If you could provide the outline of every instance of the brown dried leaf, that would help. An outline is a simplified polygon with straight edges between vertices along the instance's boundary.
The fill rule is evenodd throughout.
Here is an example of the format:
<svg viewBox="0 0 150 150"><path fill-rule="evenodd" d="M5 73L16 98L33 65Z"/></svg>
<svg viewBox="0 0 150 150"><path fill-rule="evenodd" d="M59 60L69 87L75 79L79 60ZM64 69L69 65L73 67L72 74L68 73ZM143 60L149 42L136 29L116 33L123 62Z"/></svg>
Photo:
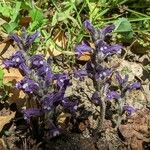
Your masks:
<svg viewBox="0 0 150 150"><path fill-rule="evenodd" d="M0 46L0 57L5 58L10 58L8 57L12 56L12 54L16 52L16 51L12 45L11 46L11 41L8 40L6 43L1 43Z"/></svg>
<svg viewBox="0 0 150 150"><path fill-rule="evenodd" d="M19 81L23 79L23 77L18 69L12 68L8 69L10 70L4 69L4 83L8 83L7 82L15 80L15 81Z"/></svg>
<svg viewBox="0 0 150 150"><path fill-rule="evenodd" d="M13 112L9 115L5 116L0 116L0 133L2 129L3 129L4 125L10 122L10 120L14 118L15 116L15 112Z"/></svg>
<svg viewBox="0 0 150 150"><path fill-rule="evenodd" d="M63 112L58 116L57 120L58 124L63 128L66 128L69 122L71 115L69 113L65 113Z"/></svg>
<svg viewBox="0 0 150 150"><path fill-rule="evenodd" d="M64 49L66 46L67 39L66 38L64 32L60 31L57 33L56 34L53 40L55 43L56 44L60 47ZM53 56L57 56L61 54L62 54L62 52L52 45L51 44L49 51L48 49L48 53L46 57L49 55Z"/></svg>
<svg viewBox="0 0 150 150"><path fill-rule="evenodd" d="M7 90L9 90L9 97L8 101L11 103L16 103L18 107L22 107L24 103L25 99L24 101L25 97L25 93L24 92L19 90L15 88L11 88ZM14 68L10 68L9 70L4 69L4 83L9 83L7 82L12 81L13 85L15 85L17 81L19 81L23 79L23 77L19 71L19 70Z"/></svg>
<svg viewBox="0 0 150 150"><path fill-rule="evenodd" d="M86 130L86 129L90 124L89 120L84 120L84 122L80 122L78 127L80 131L82 131Z"/></svg>
<svg viewBox="0 0 150 150"><path fill-rule="evenodd" d="M21 26L28 27L30 22L32 21L32 18L30 16L26 16L21 18L19 23Z"/></svg>
<svg viewBox="0 0 150 150"><path fill-rule="evenodd" d="M136 112L137 113L129 118L131 120L127 123L129 124L124 125L120 125L119 129L121 133L126 140L126 143L127 141L129 147L131 147L131 150L142 150L142 145L144 141L146 142L150 141L149 139L150 139L149 127L150 117L150 113L149 109L143 109L145 110L140 110Z"/></svg>
<svg viewBox="0 0 150 150"><path fill-rule="evenodd" d="M83 61L87 61L91 59L91 53L87 52L84 52L78 59L78 60Z"/></svg>

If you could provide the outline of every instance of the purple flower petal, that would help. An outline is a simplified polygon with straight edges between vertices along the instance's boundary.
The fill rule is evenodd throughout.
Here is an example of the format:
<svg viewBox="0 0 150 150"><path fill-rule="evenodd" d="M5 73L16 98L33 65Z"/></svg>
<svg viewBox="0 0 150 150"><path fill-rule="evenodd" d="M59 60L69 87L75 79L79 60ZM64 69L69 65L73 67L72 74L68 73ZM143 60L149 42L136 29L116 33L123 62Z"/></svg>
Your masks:
<svg viewBox="0 0 150 150"><path fill-rule="evenodd" d="M8 60L7 58L5 62L4 60L4 64L6 68L13 67L18 67L20 64L25 62L25 59L22 52L20 51L18 51L12 55Z"/></svg>
<svg viewBox="0 0 150 150"><path fill-rule="evenodd" d="M32 94L33 93L37 93L39 88L38 82L37 84L34 80L32 80L25 76L24 79L16 83L16 88L23 90L24 92Z"/></svg>
<svg viewBox="0 0 150 150"><path fill-rule="evenodd" d="M115 25L113 24L111 25L109 25L103 28L101 31L105 38L107 35L108 35L115 29Z"/></svg>
<svg viewBox="0 0 150 150"><path fill-rule="evenodd" d="M130 115L136 111L136 109L131 106L127 105L126 105L124 106L123 107L124 112L125 111Z"/></svg>
<svg viewBox="0 0 150 150"><path fill-rule="evenodd" d="M13 40L19 45L21 44L21 39L17 34L14 34L10 35L10 38Z"/></svg>
<svg viewBox="0 0 150 150"><path fill-rule="evenodd" d="M88 20L86 20L86 22L85 20L83 24L84 26L90 33L94 33L95 31L95 29L91 22Z"/></svg>
<svg viewBox="0 0 150 150"><path fill-rule="evenodd" d="M96 92L98 91L94 92L91 98L91 100L94 104L99 105L100 104L101 98L99 96L98 92Z"/></svg>
<svg viewBox="0 0 150 150"><path fill-rule="evenodd" d="M72 101L67 97L68 98L64 98L62 101L62 106L67 109L71 112L75 112L77 109L77 101Z"/></svg>
<svg viewBox="0 0 150 150"><path fill-rule="evenodd" d="M98 66L100 67L96 69L96 71L95 78L98 79L99 79L99 78L103 80L107 77L108 77L112 74L112 70L110 69L104 68L100 66Z"/></svg>
<svg viewBox="0 0 150 150"><path fill-rule="evenodd" d="M29 67L24 63L23 63L19 65L19 69L23 72L24 75L28 75L30 71Z"/></svg>
<svg viewBox="0 0 150 150"><path fill-rule="evenodd" d="M78 57L79 58L82 54L86 52L90 52L91 53L93 49L88 45L86 43L82 42L82 44L76 46L75 49L76 53Z"/></svg>
<svg viewBox="0 0 150 150"><path fill-rule="evenodd" d="M22 33L19 37L17 34L14 34L10 35L10 38L14 40L17 44L20 49L26 51L30 48L31 44L35 41L36 37L37 39L40 35L41 34L37 31L31 35L27 35L26 30L25 28L22 29Z"/></svg>
<svg viewBox="0 0 150 150"><path fill-rule="evenodd" d="M47 79L50 78L51 80L52 74L51 70L46 62L45 64L44 62L43 66L38 68L37 71L38 76L39 76L44 79L47 78Z"/></svg>
<svg viewBox="0 0 150 150"><path fill-rule="evenodd" d="M129 77L130 76L126 75L125 76L123 79L121 76L118 71L117 73L116 71L116 79L121 86L125 88L126 85Z"/></svg>
<svg viewBox="0 0 150 150"><path fill-rule="evenodd" d="M128 90L139 89L141 86L140 82L135 82L127 86L127 88Z"/></svg>
<svg viewBox="0 0 150 150"><path fill-rule="evenodd" d="M60 89L64 88L64 89L70 84L69 81L69 76L67 74L63 73L61 74L55 74L53 77L53 79L57 81L57 85L59 88Z"/></svg>
<svg viewBox="0 0 150 150"><path fill-rule="evenodd" d="M60 104L64 97L64 92L58 92L56 93L55 91L54 93L48 94L41 99L41 104L42 102L43 109L50 111L51 110L55 107Z"/></svg>
<svg viewBox="0 0 150 150"><path fill-rule="evenodd" d="M115 28L115 25L111 24L113 25L109 25L105 27L102 29L98 29L94 27L92 23L88 20L87 19L84 23L84 27L91 33L92 37L94 40L94 41L101 40L105 40L106 36L110 34Z"/></svg>
<svg viewBox="0 0 150 150"><path fill-rule="evenodd" d="M38 68L43 66L44 64L44 57L41 55L33 55L31 58L31 68Z"/></svg>
<svg viewBox="0 0 150 150"><path fill-rule="evenodd" d="M26 120L29 122L30 122L31 117L35 117L40 116L44 113L43 112L41 109L35 108L28 108L30 109L23 110L24 118Z"/></svg>
<svg viewBox="0 0 150 150"><path fill-rule="evenodd" d="M107 96L108 100L119 99L120 97L119 93L115 91L109 91L107 94Z"/></svg>
<svg viewBox="0 0 150 150"><path fill-rule="evenodd" d="M109 45L105 42L101 40L98 40L100 41L96 41L98 42L96 43L98 51L102 52L102 53L106 55L104 56L109 56L115 54L121 54L121 52L122 46L118 45Z"/></svg>
<svg viewBox="0 0 150 150"><path fill-rule="evenodd" d="M29 69L25 63L25 59L23 53L21 51L17 51L16 53L12 55L9 59L6 59L3 63L5 67L5 68L9 69L11 67L20 69L25 75L29 73Z"/></svg>
<svg viewBox="0 0 150 150"><path fill-rule="evenodd" d="M31 35L28 35L26 39L24 47L25 51L28 50L31 45L36 39L37 38L40 36L40 32L37 31Z"/></svg>

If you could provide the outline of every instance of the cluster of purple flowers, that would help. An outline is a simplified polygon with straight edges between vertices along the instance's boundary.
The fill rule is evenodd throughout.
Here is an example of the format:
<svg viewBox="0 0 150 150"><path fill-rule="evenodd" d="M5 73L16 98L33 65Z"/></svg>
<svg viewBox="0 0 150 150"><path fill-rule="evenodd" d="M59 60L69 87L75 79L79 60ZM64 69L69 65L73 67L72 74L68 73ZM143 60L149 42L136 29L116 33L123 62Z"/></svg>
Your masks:
<svg viewBox="0 0 150 150"><path fill-rule="evenodd" d="M104 101L107 99L107 100L111 100L115 99L118 100L122 100L125 95L126 91L132 91L130 90L140 88L140 84L139 82L135 82L130 84L128 84L128 77L126 74L125 78L120 77L122 76L117 72L116 72L114 68L110 68L106 67L105 63L104 63L107 58L110 57L115 54L121 54L122 48L122 46L117 44L108 44L107 39L111 34L115 27L114 25L109 25L105 27L102 29L98 29L93 26L91 22L87 20L87 21L84 22L84 26L89 32L92 38L94 44L94 48L89 45L88 42L83 42L79 45L76 46L75 49L77 57L83 56L82 55L87 52L91 54L91 58L86 64L83 69L79 70L75 72L75 77L77 77L81 78L85 76L89 76L93 81L96 91L93 95L91 99L96 105L101 105L102 97L106 97ZM109 79L114 73L118 82L118 89L115 91L110 88L111 87L111 83ZM131 110L132 107L124 103L124 106L122 106L123 109L129 113L133 112L134 108Z"/></svg>
<svg viewBox="0 0 150 150"><path fill-rule="evenodd" d="M27 94L34 97L34 99L38 100L39 105L40 103L40 108L30 108L23 111L24 115L24 118L28 121L26 122L30 123L32 117L38 117L44 114L54 111L58 105L60 105L65 109L69 110L72 114L77 107L77 101L72 101L68 98L64 96L66 88L70 85L69 75L65 73L53 73L51 68L52 60L52 59L45 60L44 56L39 54L33 55L31 57L30 50L30 49L33 43L40 34L38 31L31 35L27 35L25 28L23 28L22 33L19 37L17 34L13 34L9 37L14 40L17 44L19 48L19 50L15 53L8 59L7 59L3 62L6 69L7 68L8 69L12 67L13 68L18 68L24 76L24 78L20 81L16 83L16 88L22 90ZM57 128L56 126L55 129Z"/></svg>
<svg viewBox="0 0 150 150"><path fill-rule="evenodd" d="M27 35L25 28L23 28L22 33L19 37L17 34L13 34L9 37L17 43L19 50L15 53L8 59L4 61L5 68L9 69L11 67L19 69L24 76L22 80L16 83L16 88L23 90L27 94L34 97L38 102L41 106L38 108L30 108L23 111L25 118L29 124L33 117L38 117L43 115L48 116L55 113L57 106L61 106L65 110L70 111L68 112L72 113L76 112L77 108L78 102L73 100L69 97L65 97L65 92L66 88L70 85L70 78L68 74L64 73L53 73L51 66L53 62L51 58L45 59L43 55L38 54L30 56L30 49L34 41L38 38L40 34L38 31L31 35ZM82 56L85 52L91 53L91 59L88 61L83 69L77 70L73 73L76 78L84 79L84 76L89 76L93 80L95 91L91 99L92 102L97 105L100 105L102 109L101 110L105 111L105 107L106 107L104 103L108 100L110 101L115 100L121 101L125 95L125 93L134 89L140 88L140 83L136 82L129 84L127 75L123 78L114 68L110 68L106 67L105 60L115 54L121 54L122 46L117 44L112 44L108 43L106 37L110 36L112 31L115 29L115 25L109 25L102 29L98 29L93 26L90 21L85 21L84 25L91 35L92 39L94 43L94 48L90 46L89 42L83 42L75 47L75 52L78 57ZM111 82L110 77L115 74L118 85L118 89L112 90L111 86ZM132 107L125 103L122 107L124 111L126 111L130 114L135 111ZM54 128L49 131L54 136L59 135L60 131L54 123L52 123ZM50 117L46 120L49 121ZM102 113L104 117L104 112Z"/></svg>

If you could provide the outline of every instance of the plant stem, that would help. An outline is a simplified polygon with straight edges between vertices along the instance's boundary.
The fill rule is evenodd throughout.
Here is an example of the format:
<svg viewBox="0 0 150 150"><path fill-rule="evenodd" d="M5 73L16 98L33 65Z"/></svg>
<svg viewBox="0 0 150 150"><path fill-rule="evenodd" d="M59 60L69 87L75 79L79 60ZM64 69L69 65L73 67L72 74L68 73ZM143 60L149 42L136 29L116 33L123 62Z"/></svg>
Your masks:
<svg viewBox="0 0 150 150"><path fill-rule="evenodd" d="M97 50L96 50L93 55L94 73L93 71L93 83L95 88L98 93L99 97L102 97L103 93L104 95L103 91L103 87L104 81L100 79L97 81L95 78L96 73L96 69L101 62L102 61L98 58L96 57L98 56L97 53L98 53ZM100 132L102 130L105 118L105 113L106 109L105 98L101 98L99 103L100 109L100 114L98 122L98 131Z"/></svg>

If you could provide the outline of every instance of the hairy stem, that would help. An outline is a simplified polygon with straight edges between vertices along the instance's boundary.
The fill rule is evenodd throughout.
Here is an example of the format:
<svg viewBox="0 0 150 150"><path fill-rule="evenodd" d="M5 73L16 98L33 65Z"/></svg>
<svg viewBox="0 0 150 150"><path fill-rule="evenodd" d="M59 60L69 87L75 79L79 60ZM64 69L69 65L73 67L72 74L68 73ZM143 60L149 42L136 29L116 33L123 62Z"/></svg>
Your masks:
<svg viewBox="0 0 150 150"><path fill-rule="evenodd" d="M103 91L104 87L104 83L105 81L100 79L96 80L95 77L97 69L96 71L96 69L101 62L101 59L100 61L98 57L97 59L97 53L99 52L95 51L93 57L94 70L93 75L93 83L95 88L98 93L99 97L101 97L99 104L100 108L100 114L98 122L98 131L101 131L102 130L105 118L105 113L106 109L105 98L104 99L105 95L102 99L102 97L104 94L104 89Z"/></svg>

